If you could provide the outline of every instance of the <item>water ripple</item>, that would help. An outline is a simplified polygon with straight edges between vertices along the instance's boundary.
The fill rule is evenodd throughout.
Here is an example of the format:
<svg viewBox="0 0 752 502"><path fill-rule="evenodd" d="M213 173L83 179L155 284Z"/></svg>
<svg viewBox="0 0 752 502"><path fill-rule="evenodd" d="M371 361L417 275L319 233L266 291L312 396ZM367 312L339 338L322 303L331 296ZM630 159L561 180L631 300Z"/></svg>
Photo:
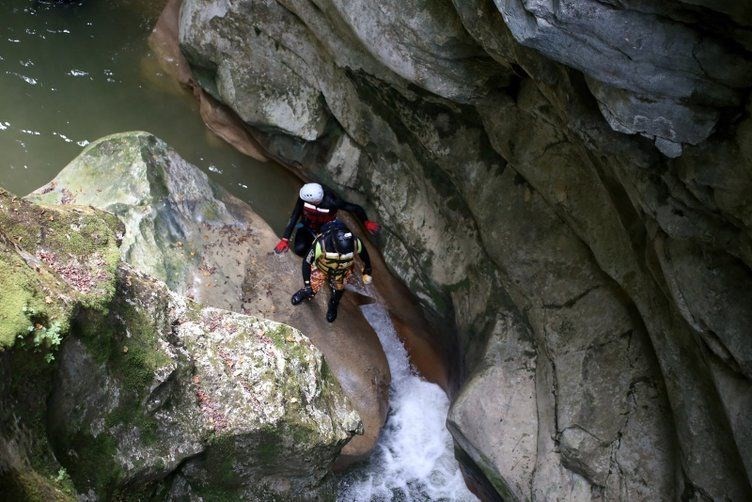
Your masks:
<svg viewBox="0 0 752 502"><path fill-rule="evenodd" d="M5 74L8 75L16 76L30 85L37 85L38 81L37 80L33 78L16 72L6 71Z"/></svg>
<svg viewBox="0 0 752 502"><path fill-rule="evenodd" d="M60 138L67 143L72 143L75 141L73 140L62 133L54 131L52 132L53 136L56 136Z"/></svg>
<svg viewBox="0 0 752 502"><path fill-rule="evenodd" d="M78 77L90 76L89 75L89 73L85 71L76 69L71 69L67 74L71 76Z"/></svg>

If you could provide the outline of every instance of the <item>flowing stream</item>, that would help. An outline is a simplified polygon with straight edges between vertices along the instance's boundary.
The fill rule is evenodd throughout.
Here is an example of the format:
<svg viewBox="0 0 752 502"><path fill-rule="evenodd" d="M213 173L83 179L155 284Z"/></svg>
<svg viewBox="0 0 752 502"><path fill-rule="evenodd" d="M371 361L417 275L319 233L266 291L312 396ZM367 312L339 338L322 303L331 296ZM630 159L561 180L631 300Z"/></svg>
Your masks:
<svg viewBox="0 0 752 502"><path fill-rule="evenodd" d="M149 48L147 38L164 2L146 0L84 1L63 5L33 0L1 0L0 5L0 147L0 185L21 196L48 182L91 141L113 133L140 129L154 133L225 188L249 204L278 232L283 228L296 196L298 181L281 167L259 162L242 155L211 134L202 124L194 98L179 88L168 75L162 73ZM452 440L444 425L449 403L441 388L419 378L411 368L408 357L382 307L375 303L362 309L377 332L386 352L392 376L391 412L372 459L341 477L341 501L399 500L475 500L465 486L453 453Z"/></svg>
<svg viewBox="0 0 752 502"><path fill-rule="evenodd" d="M377 333L386 354L392 378L390 390L390 412L376 448L367 463L350 471L341 478L338 501L465 501L478 500L468 491L453 453L453 443L445 424L449 403L447 396L439 386L422 379L411 366L406 349L400 341L384 307L377 302L361 307L366 318Z"/></svg>

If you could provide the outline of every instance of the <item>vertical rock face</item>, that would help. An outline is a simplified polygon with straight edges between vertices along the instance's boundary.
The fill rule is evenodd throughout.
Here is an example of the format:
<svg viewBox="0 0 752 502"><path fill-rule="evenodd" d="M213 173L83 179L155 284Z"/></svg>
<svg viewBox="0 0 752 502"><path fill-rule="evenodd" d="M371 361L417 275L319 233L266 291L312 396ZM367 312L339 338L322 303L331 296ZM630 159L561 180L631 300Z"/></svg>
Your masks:
<svg viewBox="0 0 752 502"><path fill-rule="evenodd" d="M296 2L184 0L179 39L197 77L208 90L243 116L269 152L344 190L351 197L370 206L385 224L384 258L434 316L454 328L463 375L448 421L457 441L498 492L511 500L586 499L745 499L751 496L749 334L751 241L749 89L752 85L750 8L741 2L511 1L400 2L400 16L389 1L378 7L332 0ZM296 116L310 133L293 132L283 116L243 114L247 107L280 107L307 104ZM228 66L236 79L251 75L246 91L227 94ZM316 103L299 98L316 94Z"/></svg>

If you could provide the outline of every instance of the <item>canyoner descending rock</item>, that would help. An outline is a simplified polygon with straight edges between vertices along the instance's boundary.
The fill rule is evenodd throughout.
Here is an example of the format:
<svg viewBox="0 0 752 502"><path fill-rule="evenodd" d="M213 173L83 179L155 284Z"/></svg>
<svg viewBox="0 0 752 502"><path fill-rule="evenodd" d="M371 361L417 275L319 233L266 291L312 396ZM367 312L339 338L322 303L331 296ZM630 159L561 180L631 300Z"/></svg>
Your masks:
<svg viewBox="0 0 752 502"><path fill-rule="evenodd" d="M362 281L366 285L372 282L372 269L368 252L359 238L355 237L345 224L336 219L322 225L320 234L315 240L302 264L302 271L304 287L292 295L291 302L295 306L306 300L312 299L326 283L330 289L330 295L326 317L327 321L331 323L336 320L339 303L345 291L345 284L350 280L353 270L356 266L355 259L356 255L363 262Z"/></svg>
<svg viewBox="0 0 752 502"><path fill-rule="evenodd" d="M299 190L299 197L280 241L275 247L275 252L279 253L287 251L292 234L295 230L294 251L298 256L305 257L317 235L321 233L321 226L336 219L338 210L342 209L356 216L369 232L374 235L378 232L380 227L376 222L369 220L364 209L360 206L343 200L330 190L317 183L307 183Z"/></svg>

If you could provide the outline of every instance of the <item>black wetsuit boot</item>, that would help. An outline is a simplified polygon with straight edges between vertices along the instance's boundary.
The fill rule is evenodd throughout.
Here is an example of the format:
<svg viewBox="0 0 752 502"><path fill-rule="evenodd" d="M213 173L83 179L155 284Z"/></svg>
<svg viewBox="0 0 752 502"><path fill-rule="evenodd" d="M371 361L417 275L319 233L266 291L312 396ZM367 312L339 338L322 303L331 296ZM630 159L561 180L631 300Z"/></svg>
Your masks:
<svg viewBox="0 0 752 502"><path fill-rule="evenodd" d="M296 292L296 293L292 295L291 300L292 305L298 305L304 300L312 298L314 295L313 290L309 287L304 287Z"/></svg>
<svg viewBox="0 0 752 502"><path fill-rule="evenodd" d="M336 320L337 316L338 305L341 298L344 293L344 290L333 290L331 297L329 301L327 313L326 318L328 322L333 322Z"/></svg>

